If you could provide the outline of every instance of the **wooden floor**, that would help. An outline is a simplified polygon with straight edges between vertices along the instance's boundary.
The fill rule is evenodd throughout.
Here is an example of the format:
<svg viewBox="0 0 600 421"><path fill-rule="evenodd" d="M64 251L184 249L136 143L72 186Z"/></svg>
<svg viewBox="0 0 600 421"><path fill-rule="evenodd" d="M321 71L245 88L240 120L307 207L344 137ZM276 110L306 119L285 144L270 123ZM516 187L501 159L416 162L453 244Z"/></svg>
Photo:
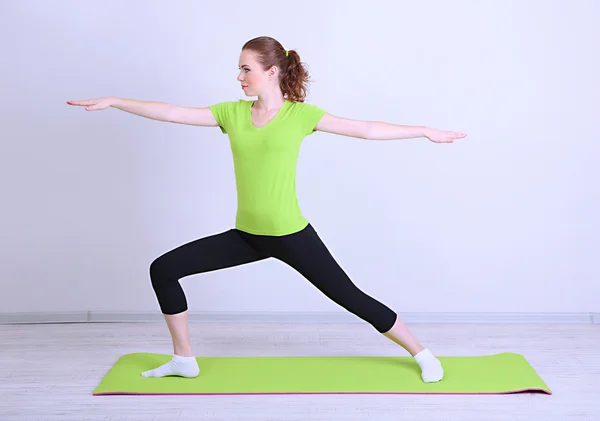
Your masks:
<svg viewBox="0 0 600 421"><path fill-rule="evenodd" d="M600 421L600 325L412 325L412 329L423 343L439 355L481 355L509 351L523 354L552 390L553 395L527 393L506 395L369 395L159 396L92 396L93 390L120 355L132 352L154 352L168 354L172 351L166 325L161 323L115 324L0 325L0 420L53 421L131 421L135 420L156 421L202 420L207 421L310 420L329 421L382 420L458 420L462 421L519 420L567 420ZM196 355L212 356L263 355L407 355L403 350L364 324L307 325L210 323L193 323L190 327Z"/></svg>

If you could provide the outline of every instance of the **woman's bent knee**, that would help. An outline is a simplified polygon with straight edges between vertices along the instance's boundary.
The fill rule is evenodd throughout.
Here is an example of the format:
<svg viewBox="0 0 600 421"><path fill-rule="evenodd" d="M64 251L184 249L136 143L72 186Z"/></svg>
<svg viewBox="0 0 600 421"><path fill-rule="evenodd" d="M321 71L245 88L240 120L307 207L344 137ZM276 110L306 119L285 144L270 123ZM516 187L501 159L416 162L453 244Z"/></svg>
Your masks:
<svg viewBox="0 0 600 421"><path fill-rule="evenodd" d="M159 257L153 261L150 265L149 270L150 278L153 285L157 285L162 281L164 282L167 277L167 273L163 258Z"/></svg>

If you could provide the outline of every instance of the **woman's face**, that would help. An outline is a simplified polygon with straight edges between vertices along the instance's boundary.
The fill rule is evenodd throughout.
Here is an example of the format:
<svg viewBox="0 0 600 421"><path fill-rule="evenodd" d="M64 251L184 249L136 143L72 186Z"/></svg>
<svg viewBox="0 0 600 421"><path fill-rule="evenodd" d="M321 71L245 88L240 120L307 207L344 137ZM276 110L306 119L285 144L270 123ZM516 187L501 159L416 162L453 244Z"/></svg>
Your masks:
<svg viewBox="0 0 600 421"><path fill-rule="evenodd" d="M239 60L239 66L240 72L237 79L241 84L241 86L247 96L257 96L264 91L268 83L272 82L276 76L276 73L274 69L264 71L256 59L255 54L251 51L242 51Z"/></svg>

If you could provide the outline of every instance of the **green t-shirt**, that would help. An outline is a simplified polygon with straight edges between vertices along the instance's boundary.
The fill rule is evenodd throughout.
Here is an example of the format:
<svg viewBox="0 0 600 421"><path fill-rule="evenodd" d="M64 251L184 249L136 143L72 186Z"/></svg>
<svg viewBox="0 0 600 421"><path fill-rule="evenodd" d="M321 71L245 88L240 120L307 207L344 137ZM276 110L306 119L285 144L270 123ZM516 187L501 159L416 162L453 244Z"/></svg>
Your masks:
<svg viewBox="0 0 600 421"><path fill-rule="evenodd" d="M326 112L322 109L310 104L286 100L274 118L264 126L258 128L252 123L251 108L254 101L239 100L220 103L209 106L223 133L228 135L232 152L236 181L238 203L235 227L240 230L252 234L278 236L290 234L301 230L307 226L308 221L302 214L298 203L296 191L296 166L301 144L305 137L313 133L316 125Z"/></svg>

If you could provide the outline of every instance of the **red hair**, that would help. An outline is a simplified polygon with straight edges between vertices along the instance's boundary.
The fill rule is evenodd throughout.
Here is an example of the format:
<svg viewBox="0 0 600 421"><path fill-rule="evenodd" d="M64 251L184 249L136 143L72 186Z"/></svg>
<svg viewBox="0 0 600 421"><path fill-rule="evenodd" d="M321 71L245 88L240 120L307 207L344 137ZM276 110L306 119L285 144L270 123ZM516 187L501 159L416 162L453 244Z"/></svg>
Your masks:
<svg viewBox="0 0 600 421"><path fill-rule="evenodd" d="M263 36L248 40L241 49L255 52L258 61L265 71L273 66L277 66L280 70L280 87L284 96L290 101L299 102L304 102L308 91L308 83L310 78L305 64L301 62L299 54L294 50L286 51L280 42L271 37Z"/></svg>

